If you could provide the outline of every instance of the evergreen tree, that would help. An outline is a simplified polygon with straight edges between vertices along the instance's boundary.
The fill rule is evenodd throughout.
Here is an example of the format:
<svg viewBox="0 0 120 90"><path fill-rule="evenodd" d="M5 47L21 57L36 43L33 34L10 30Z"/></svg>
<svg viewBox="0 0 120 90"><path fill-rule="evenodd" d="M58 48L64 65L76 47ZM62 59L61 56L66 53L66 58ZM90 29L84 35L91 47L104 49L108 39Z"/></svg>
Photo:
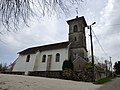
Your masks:
<svg viewBox="0 0 120 90"><path fill-rule="evenodd" d="M114 69L116 74L120 74L120 61L116 62L115 61Z"/></svg>

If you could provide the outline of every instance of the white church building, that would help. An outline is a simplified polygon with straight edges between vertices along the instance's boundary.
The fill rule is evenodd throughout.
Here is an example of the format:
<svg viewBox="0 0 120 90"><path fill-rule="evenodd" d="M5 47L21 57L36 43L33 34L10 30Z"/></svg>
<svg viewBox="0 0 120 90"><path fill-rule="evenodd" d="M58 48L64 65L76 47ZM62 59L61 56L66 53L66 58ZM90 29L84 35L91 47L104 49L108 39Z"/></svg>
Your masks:
<svg viewBox="0 0 120 90"><path fill-rule="evenodd" d="M25 74L28 74L30 70L31 71L62 71L62 67L65 60L71 60L73 64L74 68L74 71L78 71L83 69L85 64L86 64L87 60L87 56L86 41L85 31L85 27L87 27L87 24L84 17L83 16L81 17L76 16L76 18L67 21L67 22L69 26L69 35L68 33L69 40L65 42L56 43L42 46L32 47L26 49L18 53L19 55L19 57L17 59L12 71L15 72L25 72Z"/></svg>

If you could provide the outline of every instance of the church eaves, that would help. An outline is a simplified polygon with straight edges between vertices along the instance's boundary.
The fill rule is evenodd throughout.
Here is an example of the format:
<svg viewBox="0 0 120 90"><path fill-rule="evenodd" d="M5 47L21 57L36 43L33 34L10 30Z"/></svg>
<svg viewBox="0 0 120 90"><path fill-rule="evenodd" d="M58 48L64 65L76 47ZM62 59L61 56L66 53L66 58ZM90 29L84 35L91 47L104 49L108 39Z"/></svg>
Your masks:
<svg viewBox="0 0 120 90"><path fill-rule="evenodd" d="M38 51L42 51L51 50L58 49L65 48L69 45L69 41L65 41L67 42L56 43L42 46L32 47L24 50L20 52L18 52L18 54L25 55L29 54L33 54L37 52Z"/></svg>

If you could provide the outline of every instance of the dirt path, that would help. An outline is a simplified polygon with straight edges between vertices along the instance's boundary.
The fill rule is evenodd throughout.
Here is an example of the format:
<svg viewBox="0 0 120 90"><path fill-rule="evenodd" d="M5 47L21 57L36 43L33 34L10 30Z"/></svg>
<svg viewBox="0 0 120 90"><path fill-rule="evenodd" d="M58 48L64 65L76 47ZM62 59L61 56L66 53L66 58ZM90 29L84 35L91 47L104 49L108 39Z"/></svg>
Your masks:
<svg viewBox="0 0 120 90"><path fill-rule="evenodd" d="M8 75L0 74L0 90L95 90L99 88L101 86L99 85L95 85L91 83L81 82L66 80L55 79L49 78L36 77L28 76L11 75Z"/></svg>

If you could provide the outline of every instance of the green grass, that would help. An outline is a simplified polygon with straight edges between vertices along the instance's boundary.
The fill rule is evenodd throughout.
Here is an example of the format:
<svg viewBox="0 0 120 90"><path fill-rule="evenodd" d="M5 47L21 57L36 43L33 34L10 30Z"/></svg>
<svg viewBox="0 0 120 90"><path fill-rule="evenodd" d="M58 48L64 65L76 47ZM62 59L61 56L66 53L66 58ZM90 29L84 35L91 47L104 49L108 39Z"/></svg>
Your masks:
<svg viewBox="0 0 120 90"><path fill-rule="evenodd" d="M112 80L114 77L106 77L108 78L103 78L98 80L95 82L93 83L96 84L103 84Z"/></svg>

